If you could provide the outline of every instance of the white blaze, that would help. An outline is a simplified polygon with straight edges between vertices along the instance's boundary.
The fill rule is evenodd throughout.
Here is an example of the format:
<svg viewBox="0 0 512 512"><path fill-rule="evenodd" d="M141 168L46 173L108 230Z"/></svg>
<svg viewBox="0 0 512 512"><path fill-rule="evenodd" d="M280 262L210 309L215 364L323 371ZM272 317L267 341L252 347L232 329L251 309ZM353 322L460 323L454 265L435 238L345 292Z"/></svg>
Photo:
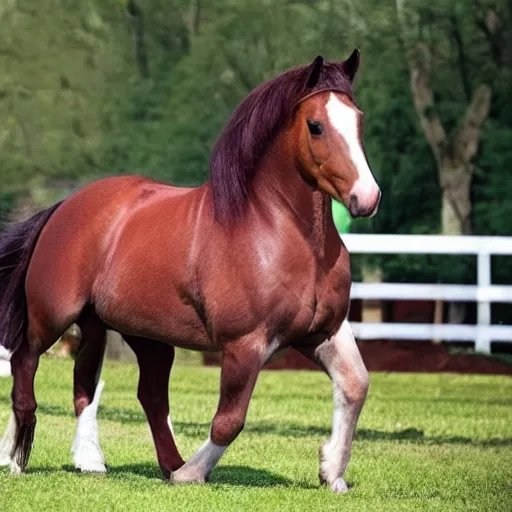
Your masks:
<svg viewBox="0 0 512 512"><path fill-rule="evenodd" d="M331 92L326 107L329 119L332 125L344 139L347 145L351 159L358 173L359 178L353 185L352 193L365 196L370 193L375 193L377 185L369 167L359 138L359 134L357 113L355 109L341 101L335 94Z"/></svg>

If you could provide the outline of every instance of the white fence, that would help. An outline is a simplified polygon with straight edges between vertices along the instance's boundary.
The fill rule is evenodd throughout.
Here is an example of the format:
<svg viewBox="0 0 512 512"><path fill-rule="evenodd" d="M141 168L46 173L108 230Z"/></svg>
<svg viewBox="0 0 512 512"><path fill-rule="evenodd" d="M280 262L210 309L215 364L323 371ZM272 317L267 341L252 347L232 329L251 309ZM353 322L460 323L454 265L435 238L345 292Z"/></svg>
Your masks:
<svg viewBox="0 0 512 512"><path fill-rule="evenodd" d="M490 353L490 345L492 341L512 342L512 325L491 325L491 302L512 303L512 286L491 285L491 255L505 255L512 256L512 237L445 236L429 235L382 235L342 234L342 238L350 253L381 254L440 254L477 255L477 285L410 284L406 283L353 283L351 291L351 299L413 300L474 301L478 303L477 316L477 325L450 325L391 323L351 323L355 334L358 339L399 339L422 340L441 339L445 341L475 341L475 351Z"/></svg>

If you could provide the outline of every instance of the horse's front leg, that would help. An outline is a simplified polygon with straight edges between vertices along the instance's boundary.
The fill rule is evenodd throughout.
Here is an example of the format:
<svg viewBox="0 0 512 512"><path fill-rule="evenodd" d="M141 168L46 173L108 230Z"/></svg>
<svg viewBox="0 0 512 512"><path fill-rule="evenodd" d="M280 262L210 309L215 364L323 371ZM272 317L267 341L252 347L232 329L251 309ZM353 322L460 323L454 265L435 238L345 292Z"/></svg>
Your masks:
<svg viewBox="0 0 512 512"><path fill-rule="evenodd" d="M235 439L244 427L245 419L251 395L264 359L261 348L261 339L247 338L231 343L224 348L221 375L220 397L218 407L212 422L209 438L197 452L179 469L171 474L171 481L177 483L204 483L215 465L228 447Z"/></svg>
<svg viewBox="0 0 512 512"><path fill-rule="evenodd" d="M360 413L366 397L369 385L369 376L356 343L349 323L345 320L340 329L333 337L325 341L316 347L297 347L303 354L319 363L329 375L333 384L333 391L334 411L331 438L320 448L320 482L329 484L334 492L344 492L349 489L343 477L350 458L353 436Z"/></svg>

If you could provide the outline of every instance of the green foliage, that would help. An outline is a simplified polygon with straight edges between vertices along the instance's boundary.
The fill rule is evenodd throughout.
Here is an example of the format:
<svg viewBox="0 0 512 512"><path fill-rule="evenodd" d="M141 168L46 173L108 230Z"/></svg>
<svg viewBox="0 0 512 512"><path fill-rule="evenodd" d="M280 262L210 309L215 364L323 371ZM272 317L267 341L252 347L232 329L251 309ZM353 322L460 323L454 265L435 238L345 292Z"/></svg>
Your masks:
<svg viewBox="0 0 512 512"><path fill-rule="evenodd" d="M1 11L0 54L0 116L1 122L0 148L3 188L24 191L34 179L49 181L59 178L79 179L83 174L95 169L94 149L99 142L101 117L99 106L104 99L108 89L104 70L117 67L117 56L110 49L114 38L102 18L101 3L46 0L42 2L8 2Z"/></svg>

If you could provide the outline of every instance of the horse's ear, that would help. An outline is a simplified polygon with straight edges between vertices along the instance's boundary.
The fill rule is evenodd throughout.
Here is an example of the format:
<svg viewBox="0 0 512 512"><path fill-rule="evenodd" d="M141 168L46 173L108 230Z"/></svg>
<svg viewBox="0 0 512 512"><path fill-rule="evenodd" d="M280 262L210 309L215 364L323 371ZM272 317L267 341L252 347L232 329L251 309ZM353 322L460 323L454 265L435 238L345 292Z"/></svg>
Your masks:
<svg viewBox="0 0 512 512"><path fill-rule="evenodd" d="M324 62L324 58L321 56L317 56L311 64L310 63L308 78L306 86L309 89L315 87L319 81L322 73Z"/></svg>
<svg viewBox="0 0 512 512"><path fill-rule="evenodd" d="M343 67L344 71L347 75L351 81L353 81L359 66L360 58L360 51L356 48L347 60L343 62Z"/></svg>

